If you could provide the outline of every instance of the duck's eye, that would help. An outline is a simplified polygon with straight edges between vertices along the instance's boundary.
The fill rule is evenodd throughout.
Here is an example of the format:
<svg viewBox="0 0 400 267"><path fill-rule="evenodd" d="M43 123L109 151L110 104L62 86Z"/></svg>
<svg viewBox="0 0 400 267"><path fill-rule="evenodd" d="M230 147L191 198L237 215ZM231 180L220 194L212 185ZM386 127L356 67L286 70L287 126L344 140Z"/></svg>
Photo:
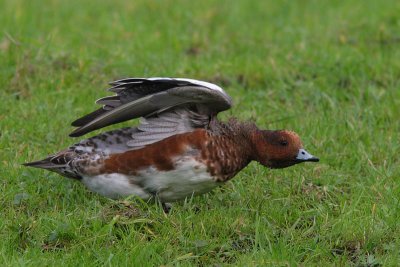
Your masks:
<svg viewBox="0 0 400 267"><path fill-rule="evenodd" d="M282 146L287 146L288 144L289 143L285 140L282 140L278 143Z"/></svg>

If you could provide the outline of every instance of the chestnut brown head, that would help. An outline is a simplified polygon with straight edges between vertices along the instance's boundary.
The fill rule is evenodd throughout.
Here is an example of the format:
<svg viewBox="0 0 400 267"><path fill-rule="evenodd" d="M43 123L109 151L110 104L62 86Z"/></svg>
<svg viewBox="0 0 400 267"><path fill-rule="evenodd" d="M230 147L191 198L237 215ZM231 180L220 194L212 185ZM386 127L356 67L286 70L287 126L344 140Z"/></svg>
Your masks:
<svg viewBox="0 0 400 267"><path fill-rule="evenodd" d="M255 159L263 165L272 168L284 168L303 162L319 162L318 158L312 155L305 150L299 137L295 132L284 130L268 131L270 130L261 130L256 133L253 140L255 145L256 155Z"/></svg>

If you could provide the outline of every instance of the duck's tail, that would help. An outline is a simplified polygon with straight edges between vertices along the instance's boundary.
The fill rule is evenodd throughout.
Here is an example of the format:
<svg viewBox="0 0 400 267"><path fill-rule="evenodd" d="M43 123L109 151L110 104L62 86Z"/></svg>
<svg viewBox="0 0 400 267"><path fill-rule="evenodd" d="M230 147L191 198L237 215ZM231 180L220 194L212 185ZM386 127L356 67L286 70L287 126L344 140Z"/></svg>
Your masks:
<svg viewBox="0 0 400 267"><path fill-rule="evenodd" d="M24 166L25 166L37 168L48 169L56 168L58 165L51 162L51 157L49 157L42 160L35 161L21 164Z"/></svg>
<svg viewBox="0 0 400 267"><path fill-rule="evenodd" d="M60 154L50 156L44 159L36 161L21 164L25 166L44 169L55 172L61 175L65 176L69 178L78 179L78 180L82 178L80 174L72 168L71 168L70 164L72 160L70 153L58 153Z"/></svg>

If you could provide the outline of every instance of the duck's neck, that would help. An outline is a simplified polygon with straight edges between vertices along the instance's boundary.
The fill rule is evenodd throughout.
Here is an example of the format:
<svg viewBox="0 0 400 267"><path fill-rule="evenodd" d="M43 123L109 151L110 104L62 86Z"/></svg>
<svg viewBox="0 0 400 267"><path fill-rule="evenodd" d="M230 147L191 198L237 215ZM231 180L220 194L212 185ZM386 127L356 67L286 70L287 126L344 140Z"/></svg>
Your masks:
<svg viewBox="0 0 400 267"><path fill-rule="evenodd" d="M225 181L230 179L236 175L241 170L248 165L251 161L255 159L255 149L253 141L255 134L259 131L254 124L246 123L242 123L232 119L225 123L217 122L219 123L214 125L213 133L210 138L207 148L208 168L213 176L217 177L218 181Z"/></svg>

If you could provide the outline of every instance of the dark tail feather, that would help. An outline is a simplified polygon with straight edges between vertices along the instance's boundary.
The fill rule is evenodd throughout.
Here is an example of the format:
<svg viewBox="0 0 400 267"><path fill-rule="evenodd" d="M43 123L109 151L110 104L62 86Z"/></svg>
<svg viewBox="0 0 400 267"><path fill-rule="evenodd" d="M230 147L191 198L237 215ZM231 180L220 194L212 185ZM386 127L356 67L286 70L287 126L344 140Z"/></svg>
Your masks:
<svg viewBox="0 0 400 267"><path fill-rule="evenodd" d="M67 165L68 164L57 164L51 161L54 160L54 155L53 157L49 157L42 160L26 163L21 164L24 166L37 168L46 169L50 171L55 172L61 175L65 176L69 178L78 179L78 180L82 178L77 172L69 169Z"/></svg>
<svg viewBox="0 0 400 267"><path fill-rule="evenodd" d="M59 167L59 165L55 164L52 162L51 161L52 157L48 157L48 158L42 160L30 162L28 163L23 163L22 165L30 167L40 168L45 169L51 169Z"/></svg>

